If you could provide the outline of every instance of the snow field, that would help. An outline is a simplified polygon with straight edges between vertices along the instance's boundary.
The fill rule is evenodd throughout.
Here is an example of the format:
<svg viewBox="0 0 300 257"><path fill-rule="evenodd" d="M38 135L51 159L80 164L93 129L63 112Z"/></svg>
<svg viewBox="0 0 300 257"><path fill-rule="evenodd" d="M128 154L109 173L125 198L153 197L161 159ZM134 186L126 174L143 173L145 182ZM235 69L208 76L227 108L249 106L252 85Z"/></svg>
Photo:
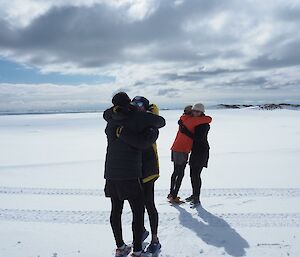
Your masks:
<svg viewBox="0 0 300 257"><path fill-rule="evenodd" d="M207 114L214 118L209 136L211 148L209 168L203 171L202 208L192 209L186 204L175 207L166 202L172 168L169 149L177 131L177 121L181 111L162 111L161 115L166 118L167 126L161 130L158 142L161 176L156 185L156 200L160 218L159 227L159 237L162 244L161 257L212 256L249 256L253 257L270 256L300 256L300 209L299 205L300 189L299 160L300 146L300 112L287 110L266 111L252 110L208 110ZM100 114L21 115L15 116L0 116L0 257L62 257L66 256L91 257L113 256L114 242L109 223L110 200L103 196L103 170L106 146L106 140L104 132L105 124ZM123 213L124 233L127 242L131 242L131 215L127 203ZM190 195L189 170L187 166L180 196L185 197ZM149 228L147 215L145 221Z"/></svg>

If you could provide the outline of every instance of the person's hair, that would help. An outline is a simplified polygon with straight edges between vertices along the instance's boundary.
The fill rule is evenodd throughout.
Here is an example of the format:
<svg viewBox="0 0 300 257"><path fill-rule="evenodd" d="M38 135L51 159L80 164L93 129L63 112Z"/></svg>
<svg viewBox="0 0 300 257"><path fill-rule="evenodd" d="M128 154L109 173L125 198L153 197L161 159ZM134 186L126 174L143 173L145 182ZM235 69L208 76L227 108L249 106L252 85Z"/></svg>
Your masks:
<svg viewBox="0 0 300 257"><path fill-rule="evenodd" d="M128 95L124 92L119 92L115 94L112 99L112 104L115 106L122 106L120 107L126 106L130 104L131 100Z"/></svg>
<svg viewBox="0 0 300 257"><path fill-rule="evenodd" d="M192 107L194 106L191 105L189 105L185 107L184 110L184 114L189 115L192 113Z"/></svg>

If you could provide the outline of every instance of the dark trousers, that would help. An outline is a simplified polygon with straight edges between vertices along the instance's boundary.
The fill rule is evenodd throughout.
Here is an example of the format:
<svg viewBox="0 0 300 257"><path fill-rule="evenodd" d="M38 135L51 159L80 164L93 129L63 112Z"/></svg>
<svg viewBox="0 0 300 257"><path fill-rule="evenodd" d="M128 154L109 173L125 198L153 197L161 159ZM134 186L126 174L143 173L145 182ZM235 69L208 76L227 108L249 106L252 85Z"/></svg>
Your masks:
<svg viewBox="0 0 300 257"><path fill-rule="evenodd" d="M193 192L193 196L195 200L199 200L200 196L200 192L202 184L201 175L201 173L203 168L204 167L200 166L201 167L192 165L190 167L190 175L192 188Z"/></svg>
<svg viewBox="0 0 300 257"><path fill-rule="evenodd" d="M155 235L157 235L158 225L158 213L155 205L154 198L154 181L150 181L148 182L143 184L144 193L145 205L149 218L152 236Z"/></svg>
<svg viewBox="0 0 300 257"><path fill-rule="evenodd" d="M174 198L177 197L178 192L180 188L184 176L184 172L186 165L186 163L182 164L175 164L174 162L174 169L173 173L171 177L171 182L170 193Z"/></svg>
<svg viewBox="0 0 300 257"><path fill-rule="evenodd" d="M128 199L132 211L133 217L132 227L133 235L133 243L134 241L133 250L136 251L142 251L142 244L141 240L144 227L144 201L142 193L140 196L133 199ZM117 198L111 197L112 211L111 209L110 221L113 232L117 247L121 247L124 243L122 233L122 227L121 218L124 202L124 201Z"/></svg>

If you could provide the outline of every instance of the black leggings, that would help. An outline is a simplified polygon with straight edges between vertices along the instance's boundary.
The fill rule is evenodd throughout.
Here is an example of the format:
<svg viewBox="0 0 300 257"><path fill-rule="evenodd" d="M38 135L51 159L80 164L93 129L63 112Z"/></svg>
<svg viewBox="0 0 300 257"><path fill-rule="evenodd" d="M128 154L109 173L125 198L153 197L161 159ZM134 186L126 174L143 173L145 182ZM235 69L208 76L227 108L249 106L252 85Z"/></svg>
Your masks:
<svg viewBox="0 0 300 257"><path fill-rule="evenodd" d="M134 199L129 199L128 201L130 205L132 211L133 217L132 227L133 235L133 243L134 241L133 250L136 251L142 251L142 242L141 242L144 225L144 200L142 194L140 196ZM121 199L111 197L112 211L111 209L110 221L117 247L121 247L124 243L122 233L122 228L121 217L124 203Z"/></svg>
<svg viewBox="0 0 300 257"><path fill-rule="evenodd" d="M199 200L200 196L200 192L202 184L201 175L201 174L203 167L195 166L191 165L190 168L190 175L193 192L193 196L195 200Z"/></svg>
<svg viewBox="0 0 300 257"><path fill-rule="evenodd" d="M173 173L171 177L171 182L170 193L174 198L177 197L178 192L180 188L184 176L184 172L186 165L186 163L182 164L179 165L174 163L174 169Z"/></svg>
<svg viewBox="0 0 300 257"><path fill-rule="evenodd" d="M155 205L154 198L154 181L151 181L143 184L144 191L145 207L146 207L149 218L152 236L155 235L157 235L158 223L158 213Z"/></svg>

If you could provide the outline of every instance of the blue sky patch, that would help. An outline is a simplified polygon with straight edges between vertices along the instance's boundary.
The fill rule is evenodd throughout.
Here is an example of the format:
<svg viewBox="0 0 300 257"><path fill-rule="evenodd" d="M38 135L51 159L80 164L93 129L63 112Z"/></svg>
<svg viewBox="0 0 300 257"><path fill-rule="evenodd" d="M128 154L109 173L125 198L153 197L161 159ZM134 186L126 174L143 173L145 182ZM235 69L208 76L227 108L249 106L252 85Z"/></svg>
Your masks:
<svg viewBox="0 0 300 257"><path fill-rule="evenodd" d="M39 70L35 68L28 68L21 65L17 63L2 59L0 59L0 83L23 84L43 84L43 83L71 85L88 84L97 84L110 83L115 81L115 77L110 76L82 75L74 75L54 73L43 74L39 72Z"/></svg>

